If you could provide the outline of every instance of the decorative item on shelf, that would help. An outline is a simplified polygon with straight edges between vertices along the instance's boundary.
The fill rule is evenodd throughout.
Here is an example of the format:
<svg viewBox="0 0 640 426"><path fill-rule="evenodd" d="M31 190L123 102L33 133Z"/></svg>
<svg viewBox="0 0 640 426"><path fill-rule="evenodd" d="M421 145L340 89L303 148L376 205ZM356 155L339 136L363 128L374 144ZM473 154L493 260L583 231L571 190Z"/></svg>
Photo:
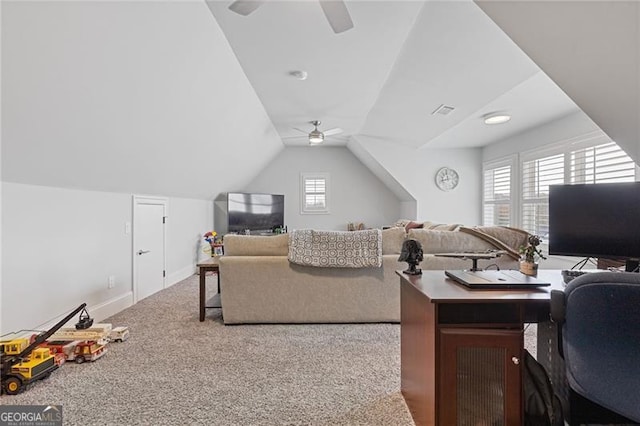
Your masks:
<svg viewBox="0 0 640 426"><path fill-rule="evenodd" d="M213 244L212 247L212 255L213 257L220 256L224 255L224 248L223 244Z"/></svg>
<svg viewBox="0 0 640 426"><path fill-rule="evenodd" d="M204 234L204 239L208 244L203 247L203 253L209 254L213 257L218 256L224 254L223 237L218 235L216 231L210 231Z"/></svg>
<svg viewBox="0 0 640 426"><path fill-rule="evenodd" d="M365 230L365 226L364 223L360 222L355 222L357 223L351 222L350 221L347 225L347 230L350 231Z"/></svg>
<svg viewBox="0 0 640 426"><path fill-rule="evenodd" d="M404 261L408 263L408 269L402 272L409 275L421 275L422 273L421 269L417 268L417 266L423 259L423 250L420 242L414 239L408 239L403 242L400 257L399 255L398 261Z"/></svg>
<svg viewBox="0 0 640 426"><path fill-rule="evenodd" d="M529 235L527 245L519 247L519 252L521 256L520 265L520 272L527 275L533 276L537 275L538 268L537 257L541 259L547 259L537 247L542 243L542 239L536 235Z"/></svg>

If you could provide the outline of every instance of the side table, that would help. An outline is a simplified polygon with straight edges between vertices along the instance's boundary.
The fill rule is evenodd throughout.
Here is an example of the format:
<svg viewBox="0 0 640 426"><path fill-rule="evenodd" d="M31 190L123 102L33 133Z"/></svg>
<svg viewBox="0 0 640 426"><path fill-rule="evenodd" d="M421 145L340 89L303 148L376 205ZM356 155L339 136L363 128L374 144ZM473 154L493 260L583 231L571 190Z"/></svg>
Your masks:
<svg viewBox="0 0 640 426"><path fill-rule="evenodd" d="M205 318L205 309L210 308L221 308L220 289L219 255L207 259L197 264L199 271L199 318L200 322L203 322ZM206 296L206 290L205 286L206 272L209 271L216 272L217 276L217 294L208 301L205 300Z"/></svg>

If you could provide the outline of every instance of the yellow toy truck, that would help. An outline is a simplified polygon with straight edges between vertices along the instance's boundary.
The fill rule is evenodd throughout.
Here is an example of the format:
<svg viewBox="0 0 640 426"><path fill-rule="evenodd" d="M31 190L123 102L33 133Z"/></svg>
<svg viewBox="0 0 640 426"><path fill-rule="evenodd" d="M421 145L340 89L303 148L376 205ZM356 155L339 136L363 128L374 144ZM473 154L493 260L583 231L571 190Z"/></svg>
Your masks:
<svg viewBox="0 0 640 426"><path fill-rule="evenodd" d="M28 385L34 381L47 378L58 366L49 348L37 348L67 322L86 307L85 302L49 330L36 336L30 344L28 339L19 338L0 343L0 358L1 366L0 377L2 385L0 392L11 395L18 394Z"/></svg>

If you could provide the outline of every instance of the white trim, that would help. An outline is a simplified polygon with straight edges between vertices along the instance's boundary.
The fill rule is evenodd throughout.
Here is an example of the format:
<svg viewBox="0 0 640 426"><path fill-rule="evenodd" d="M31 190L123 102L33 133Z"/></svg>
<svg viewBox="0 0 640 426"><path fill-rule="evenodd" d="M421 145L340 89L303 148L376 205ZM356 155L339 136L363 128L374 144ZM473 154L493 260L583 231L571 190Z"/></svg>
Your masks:
<svg viewBox="0 0 640 426"><path fill-rule="evenodd" d="M177 271L172 273L166 277L167 282L168 284L164 287L170 287L175 284L195 274L197 270L196 264L191 264L193 265L186 266Z"/></svg>
<svg viewBox="0 0 640 426"><path fill-rule="evenodd" d="M517 154L512 154L507 156L496 159L483 162L482 167L482 179L481 186L483 193L481 194L482 206L482 217L483 225L488 225L484 223L485 196L484 198L485 180L485 172L491 170L507 166L511 166L510 175L510 196L509 200L510 218L510 226L516 226L518 215L517 211L519 207L519 191L517 190L519 171L519 163Z"/></svg>
<svg viewBox="0 0 640 426"><path fill-rule="evenodd" d="M130 291L122 295L113 298L93 307L88 310L89 312L96 322L99 322L114 315L131 306L133 306L133 292Z"/></svg>
<svg viewBox="0 0 640 426"><path fill-rule="evenodd" d="M326 172L300 172L300 214L330 214L330 174ZM325 209L308 209L306 206L306 198L305 183L306 179L325 179Z"/></svg>
<svg viewBox="0 0 640 426"><path fill-rule="evenodd" d="M138 269L137 262L138 262L135 250L136 246L136 206L146 204L155 205L161 205L163 208L163 216L168 219L167 210L167 198L163 197L148 196L142 195L132 195L132 216L133 220L132 243L132 279L133 303L138 303L137 267ZM166 220L163 229L163 270L166 270L166 233ZM163 289L167 288L167 278L165 274L162 285Z"/></svg>
<svg viewBox="0 0 640 426"><path fill-rule="evenodd" d="M87 306L86 308L89 314L96 324L120 312L129 307L133 306L133 294L131 290L125 293L94 306ZM76 307L69 308L69 312L60 315L53 319L34 328L37 330L48 330L61 320ZM78 320L79 313L78 315L62 326L69 327L73 327Z"/></svg>
<svg viewBox="0 0 640 426"><path fill-rule="evenodd" d="M588 133L562 140L557 141L524 151L520 152L520 163L533 159L573 151L579 149L610 142L611 140L605 133L599 130L588 132Z"/></svg>

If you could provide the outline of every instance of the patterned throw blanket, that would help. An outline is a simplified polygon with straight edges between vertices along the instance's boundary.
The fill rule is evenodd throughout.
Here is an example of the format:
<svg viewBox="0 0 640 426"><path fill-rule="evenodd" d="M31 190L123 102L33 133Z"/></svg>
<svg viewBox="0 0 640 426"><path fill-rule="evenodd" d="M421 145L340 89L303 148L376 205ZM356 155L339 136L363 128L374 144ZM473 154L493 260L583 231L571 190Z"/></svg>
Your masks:
<svg viewBox="0 0 640 426"><path fill-rule="evenodd" d="M382 234L380 230L346 231L318 231L307 229L309 230L294 230L289 235L289 243L288 260L293 263L307 266L326 267L355 268L382 267Z"/></svg>

